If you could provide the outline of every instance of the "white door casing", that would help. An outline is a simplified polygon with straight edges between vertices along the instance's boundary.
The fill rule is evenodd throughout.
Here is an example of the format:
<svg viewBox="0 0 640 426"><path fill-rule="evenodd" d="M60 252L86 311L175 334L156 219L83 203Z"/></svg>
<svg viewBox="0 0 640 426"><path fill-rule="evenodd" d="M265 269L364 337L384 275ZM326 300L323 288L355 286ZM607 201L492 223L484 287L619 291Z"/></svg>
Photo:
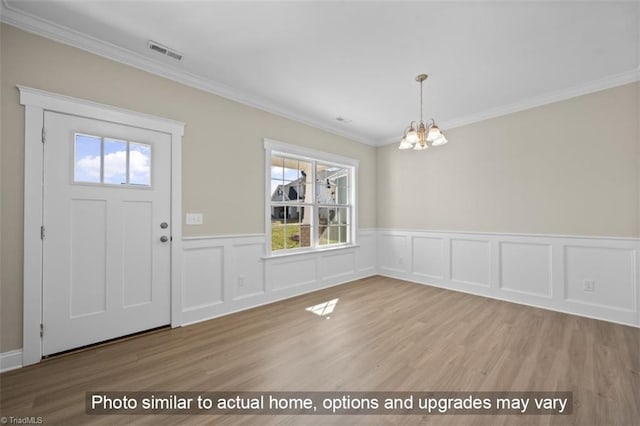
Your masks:
<svg viewBox="0 0 640 426"><path fill-rule="evenodd" d="M23 366L38 363L43 355L42 340L40 334L43 304L43 241L40 234L43 217L43 143L47 130L44 126L45 111L49 111L159 132L168 136L171 154L170 168L164 172L170 174L171 188L171 216L168 222L175 224L171 228L172 241L168 242L170 254L170 322L173 327L181 325L182 274L181 185L181 146L184 129L184 123L154 116L22 86L17 86L20 93L20 103L25 106L25 174L24 227L24 266L23 339Z"/></svg>
<svg viewBox="0 0 640 426"><path fill-rule="evenodd" d="M168 134L81 117L45 111L46 142L44 146L43 275L43 356L130 334L170 323L170 159L170 138ZM102 174L106 183L85 182L101 179ZM131 175L132 183L127 183L127 174Z"/></svg>

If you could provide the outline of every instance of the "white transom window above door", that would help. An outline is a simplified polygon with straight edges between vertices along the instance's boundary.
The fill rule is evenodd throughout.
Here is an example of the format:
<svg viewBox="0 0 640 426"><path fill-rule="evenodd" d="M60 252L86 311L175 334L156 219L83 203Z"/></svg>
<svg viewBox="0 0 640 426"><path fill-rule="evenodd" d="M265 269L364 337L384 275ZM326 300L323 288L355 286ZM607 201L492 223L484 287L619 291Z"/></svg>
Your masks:
<svg viewBox="0 0 640 426"><path fill-rule="evenodd" d="M73 182L80 184L129 185L141 187L151 187L152 179L151 173L152 169L152 145L148 143L135 142L106 136L78 133L74 133L74 147Z"/></svg>

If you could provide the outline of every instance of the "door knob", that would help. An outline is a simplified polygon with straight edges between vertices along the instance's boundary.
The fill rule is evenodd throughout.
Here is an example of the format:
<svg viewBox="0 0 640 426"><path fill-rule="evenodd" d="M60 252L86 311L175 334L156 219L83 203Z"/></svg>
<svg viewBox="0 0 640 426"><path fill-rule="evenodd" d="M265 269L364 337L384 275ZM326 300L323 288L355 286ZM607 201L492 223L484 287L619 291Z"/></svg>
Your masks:
<svg viewBox="0 0 640 426"><path fill-rule="evenodd" d="M169 225L165 222L162 222L160 225L161 229L166 229L168 226Z"/></svg>
<svg viewBox="0 0 640 426"><path fill-rule="evenodd" d="M161 236L160 239L160 241L164 243L168 241L170 239L166 236Z"/></svg>

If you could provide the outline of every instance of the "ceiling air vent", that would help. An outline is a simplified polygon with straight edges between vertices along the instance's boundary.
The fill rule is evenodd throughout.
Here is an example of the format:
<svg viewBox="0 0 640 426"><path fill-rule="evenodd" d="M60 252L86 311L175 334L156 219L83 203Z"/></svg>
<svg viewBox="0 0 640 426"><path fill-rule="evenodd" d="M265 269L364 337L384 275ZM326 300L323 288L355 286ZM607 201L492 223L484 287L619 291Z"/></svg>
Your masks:
<svg viewBox="0 0 640 426"><path fill-rule="evenodd" d="M148 44L149 49L156 52L161 54L172 58L179 61L182 59L182 54L163 45L154 41L150 40L149 39Z"/></svg>

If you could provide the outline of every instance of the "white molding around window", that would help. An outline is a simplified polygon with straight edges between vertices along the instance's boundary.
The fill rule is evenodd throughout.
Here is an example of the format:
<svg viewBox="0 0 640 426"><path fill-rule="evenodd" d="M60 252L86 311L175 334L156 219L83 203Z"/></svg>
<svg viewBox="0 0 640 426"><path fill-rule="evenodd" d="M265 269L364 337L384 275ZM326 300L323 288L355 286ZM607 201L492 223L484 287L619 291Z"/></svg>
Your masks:
<svg viewBox="0 0 640 426"><path fill-rule="evenodd" d="M172 227L171 266L171 326L181 326L182 304L182 228L181 173L182 137L184 133L184 123L159 117L23 86L17 86L20 93L20 104L25 106L24 211L24 269L23 334L22 365L28 365L40 362L42 354L40 327L42 320L42 244L41 233L43 206L43 154L44 112L50 111L116 123L165 133L171 135L171 210L172 222L177 225Z"/></svg>
<svg viewBox="0 0 640 426"><path fill-rule="evenodd" d="M348 166L357 167L359 166L359 160L305 147L264 138L264 146L265 150L274 151L288 154L309 159L313 159L335 163Z"/></svg>
<svg viewBox="0 0 640 426"><path fill-rule="evenodd" d="M357 180L359 160L309 148L264 138L265 160L264 190L265 208L265 233L267 237L265 241L265 258L272 258L305 253L309 253L353 247L357 246ZM307 193L311 195L302 203L297 204L301 207L310 209L313 220L311 224L311 242L310 247L302 247L272 251L272 212L273 204L272 197L271 178L272 155L279 155L291 159L306 161L312 164L311 188ZM319 162L342 167L348 170L348 204L319 204L316 199L316 166ZM324 245L319 244L320 238L318 231L319 226L317 217L318 211L323 208L344 209L348 214L348 221L346 226L348 239L345 243L336 243Z"/></svg>

